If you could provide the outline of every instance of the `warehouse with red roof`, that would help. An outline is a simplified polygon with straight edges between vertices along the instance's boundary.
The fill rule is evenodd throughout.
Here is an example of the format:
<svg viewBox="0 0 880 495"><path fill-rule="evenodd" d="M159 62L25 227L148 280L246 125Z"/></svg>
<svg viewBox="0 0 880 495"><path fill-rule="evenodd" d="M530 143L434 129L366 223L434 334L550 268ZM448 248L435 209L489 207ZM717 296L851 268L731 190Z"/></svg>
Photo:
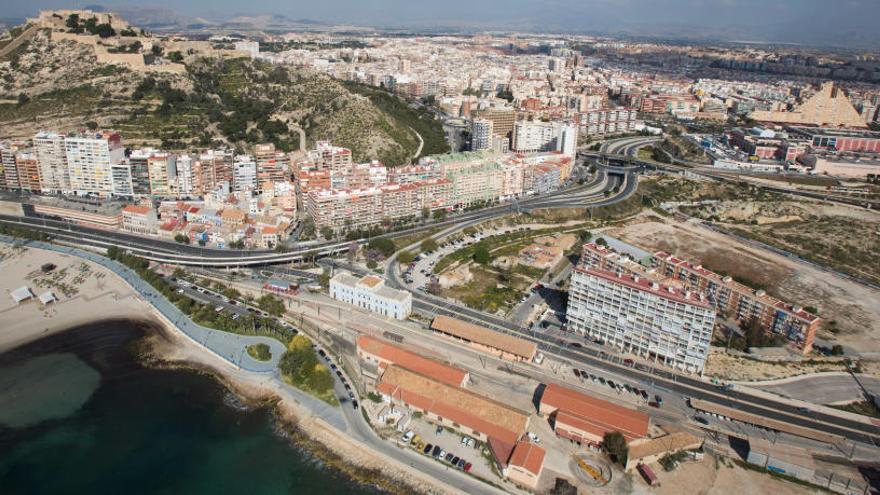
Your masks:
<svg viewBox="0 0 880 495"><path fill-rule="evenodd" d="M544 390L540 402L539 412L549 419L557 435L581 444L601 445L605 433L619 432L624 436L627 442L647 436L650 418L646 414L555 384L548 384Z"/></svg>

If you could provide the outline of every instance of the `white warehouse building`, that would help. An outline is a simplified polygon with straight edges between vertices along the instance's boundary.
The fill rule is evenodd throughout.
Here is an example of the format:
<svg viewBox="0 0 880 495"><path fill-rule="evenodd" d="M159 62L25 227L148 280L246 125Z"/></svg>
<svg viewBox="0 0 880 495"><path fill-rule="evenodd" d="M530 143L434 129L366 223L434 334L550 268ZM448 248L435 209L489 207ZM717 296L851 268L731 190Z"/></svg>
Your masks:
<svg viewBox="0 0 880 495"><path fill-rule="evenodd" d="M572 274L567 314L569 328L590 338L604 340L607 344L648 359L691 372L701 372L704 367L710 345L715 319L715 310L703 295L658 284L634 275L625 275L592 268L577 267Z"/></svg>
<svg viewBox="0 0 880 495"><path fill-rule="evenodd" d="M340 272L330 280L329 290L332 298L345 302L381 315L390 317L400 320L404 320L410 315L412 306L412 297L409 292L390 288L384 285L384 279L374 275L368 275L359 279L347 273Z"/></svg>

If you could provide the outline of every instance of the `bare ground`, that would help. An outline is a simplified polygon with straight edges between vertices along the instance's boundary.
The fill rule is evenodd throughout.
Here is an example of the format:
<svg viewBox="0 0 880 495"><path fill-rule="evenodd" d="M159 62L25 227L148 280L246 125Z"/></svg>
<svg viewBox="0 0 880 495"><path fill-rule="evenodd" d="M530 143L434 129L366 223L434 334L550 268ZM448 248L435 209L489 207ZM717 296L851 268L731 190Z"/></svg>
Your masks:
<svg viewBox="0 0 880 495"><path fill-rule="evenodd" d="M820 337L862 353L880 353L880 292L860 284L765 250L744 245L736 240L694 224L654 217L648 221L634 222L612 230L608 234L649 250L663 250L702 264L708 269L727 274L743 282L762 286L769 293L795 304L816 307L826 323L820 331ZM827 330L833 321L836 333Z"/></svg>

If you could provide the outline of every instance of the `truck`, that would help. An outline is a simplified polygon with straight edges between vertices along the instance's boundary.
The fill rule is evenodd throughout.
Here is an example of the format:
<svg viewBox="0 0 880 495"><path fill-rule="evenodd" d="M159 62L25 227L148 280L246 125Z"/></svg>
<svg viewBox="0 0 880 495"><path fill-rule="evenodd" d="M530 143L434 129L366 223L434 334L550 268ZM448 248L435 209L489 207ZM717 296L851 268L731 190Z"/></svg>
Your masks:
<svg viewBox="0 0 880 495"><path fill-rule="evenodd" d="M656 486L659 484L659 480L650 468L650 467L642 463L637 464L637 469L649 486Z"/></svg>

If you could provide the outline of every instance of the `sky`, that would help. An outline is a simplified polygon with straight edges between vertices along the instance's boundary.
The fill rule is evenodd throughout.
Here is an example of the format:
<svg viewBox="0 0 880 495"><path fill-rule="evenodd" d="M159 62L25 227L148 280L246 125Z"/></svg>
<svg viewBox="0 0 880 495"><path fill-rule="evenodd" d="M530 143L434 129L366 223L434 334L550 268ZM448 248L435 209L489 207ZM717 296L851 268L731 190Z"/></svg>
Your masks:
<svg viewBox="0 0 880 495"><path fill-rule="evenodd" d="M98 3L111 10L152 7L172 10L182 16L220 20L241 15L254 16L278 14L294 19L311 19L333 24L343 23L368 26L422 29L458 27L477 29L510 29L534 31L584 32L690 38L709 38L806 43L816 45L833 45L880 46L880 30L876 27L880 14L880 0L307 0L134 0L80 1L58 0L0 0L4 7L2 16L32 16L37 9L78 7Z"/></svg>

